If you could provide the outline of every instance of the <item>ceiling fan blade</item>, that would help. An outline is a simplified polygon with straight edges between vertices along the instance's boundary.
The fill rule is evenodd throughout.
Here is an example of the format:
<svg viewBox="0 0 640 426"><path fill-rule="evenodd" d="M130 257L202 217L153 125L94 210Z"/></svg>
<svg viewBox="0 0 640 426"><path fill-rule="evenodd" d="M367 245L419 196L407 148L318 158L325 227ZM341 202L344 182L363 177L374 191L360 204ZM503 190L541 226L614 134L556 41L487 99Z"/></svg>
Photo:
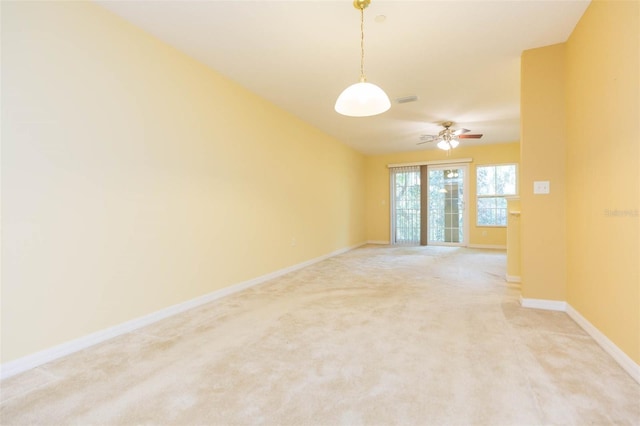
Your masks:
<svg viewBox="0 0 640 426"><path fill-rule="evenodd" d="M463 133L467 133L471 130L465 129L459 129L455 131L451 134L458 136L457 135L465 134Z"/></svg>
<svg viewBox="0 0 640 426"><path fill-rule="evenodd" d="M463 134L458 136L459 139L478 139L482 137L484 135L480 134L472 134L466 135L468 134Z"/></svg>
<svg viewBox="0 0 640 426"><path fill-rule="evenodd" d="M417 145L419 145L436 141L438 138L438 136L432 135L421 135L420 138L420 142L417 143Z"/></svg>

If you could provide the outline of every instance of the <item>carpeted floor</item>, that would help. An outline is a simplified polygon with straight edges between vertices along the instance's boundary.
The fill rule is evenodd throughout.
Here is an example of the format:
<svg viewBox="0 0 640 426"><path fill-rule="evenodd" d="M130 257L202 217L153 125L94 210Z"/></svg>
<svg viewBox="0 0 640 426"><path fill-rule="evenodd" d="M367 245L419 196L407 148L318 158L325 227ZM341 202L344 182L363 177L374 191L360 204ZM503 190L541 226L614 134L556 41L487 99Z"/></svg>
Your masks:
<svg viewBox="0 0 640 426"><path fill-rule="evenodd" d="M207 425L513 425L563 424L574 425L640 424L640 387L578 326L564 313L523 309L518 304L518 291L505 286L505 255L501 252L445 247L368 247L360 248L51 363L1 382L1 424L6 425L132 425L136 424Z"/></svg>

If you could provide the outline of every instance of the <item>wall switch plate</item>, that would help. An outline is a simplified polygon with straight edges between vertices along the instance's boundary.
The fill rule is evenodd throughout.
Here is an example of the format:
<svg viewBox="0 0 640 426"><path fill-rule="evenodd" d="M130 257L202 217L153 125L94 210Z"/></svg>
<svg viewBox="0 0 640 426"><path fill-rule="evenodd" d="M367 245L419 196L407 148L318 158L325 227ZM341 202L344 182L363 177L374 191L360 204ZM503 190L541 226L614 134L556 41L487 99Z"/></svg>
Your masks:
<svg viewBox="0 0 640 426"><path fill-rule="evenodd" d="M534 191L533 189L534 194L549 194L550 192L550 182L548 181L534 181Z"/></svg>

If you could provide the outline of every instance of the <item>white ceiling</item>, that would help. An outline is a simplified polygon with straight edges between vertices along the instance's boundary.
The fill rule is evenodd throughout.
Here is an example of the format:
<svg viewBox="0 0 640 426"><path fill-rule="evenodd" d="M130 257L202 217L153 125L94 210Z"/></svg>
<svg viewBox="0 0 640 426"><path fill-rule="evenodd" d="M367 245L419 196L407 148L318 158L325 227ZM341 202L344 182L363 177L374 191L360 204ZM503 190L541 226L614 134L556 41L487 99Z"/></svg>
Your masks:
<svg viewBox="0 0 640 426"><path fill-rule="evenodd" d="M485 135L480 141L462 140L463 144L512 142L519 140L519 91L520 55L523 50L565 42L588 5L590 0L470 0L416 1L374 0L365 11L365 73L369 81L382 87L392 100L392 109L378 116L358 118L344 117L333 111L335 100L344 88L358 80L360 55L360 16L350 0L280 1L125 0L121 1L97 1L103 6L307 122L366 154L373 154L434 148L434 144L416 145L420 135L438 133L441 121L454 121L454 128L463 127ZM419 101L399 105L394 99L416 94ZM378 14L386 16L384 22L376 22Z"/></svg>

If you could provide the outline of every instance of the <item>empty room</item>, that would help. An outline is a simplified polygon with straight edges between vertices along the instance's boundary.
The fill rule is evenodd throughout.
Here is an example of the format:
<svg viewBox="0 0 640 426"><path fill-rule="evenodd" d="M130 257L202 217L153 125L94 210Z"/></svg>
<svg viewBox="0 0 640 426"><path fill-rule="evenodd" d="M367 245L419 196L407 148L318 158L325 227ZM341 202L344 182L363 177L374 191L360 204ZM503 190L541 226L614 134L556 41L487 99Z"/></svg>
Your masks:
<svg viewBox="0 0 640 426"><path fill-rule="evenodd" d="M62 1L0 1L1 124L0 424L18 425L640 425L640 2L635 0L407 1L374 0L256 1L182 0Z"/></svg>

